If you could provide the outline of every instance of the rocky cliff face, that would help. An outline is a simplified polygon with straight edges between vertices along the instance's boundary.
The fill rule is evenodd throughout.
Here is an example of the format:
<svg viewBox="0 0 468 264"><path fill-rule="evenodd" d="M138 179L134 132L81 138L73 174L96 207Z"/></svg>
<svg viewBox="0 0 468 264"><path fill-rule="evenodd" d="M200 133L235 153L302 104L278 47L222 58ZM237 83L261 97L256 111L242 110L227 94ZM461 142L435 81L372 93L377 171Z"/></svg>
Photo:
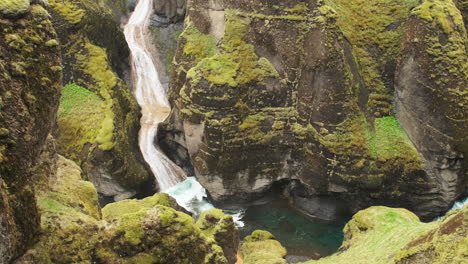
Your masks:
<svg viewBox="0 0 468 264"><path fill-rule="evenodd" d="M140 111L130 88L124 80L127 76L129 51L118 22L126 11L126 1L111 2L106 0L100 4L93 1L68 1L54 0L50 2L54 19L62 44L62 51L64 63L64 96L62 97L58 116L58 126L57 133L59 152L78 163L97 188L101 196L114 200L129 198L142 191L143 186L150 185L154 181L145 164L138 147L138 135Z"/></svg>
<svg viewBox="0 0 468 264"><path fill-rule="evenodd" d="M49 15L41 1L0 1L0 163L0 263L7 263L25 250L29 246L35 242L35 237L39 229L39 215L36 206L32 181L32 169L36 164L47 137L55 120L61 88L61 71L62 67L60 59L59 41Z"/></svg>
<svg viewBox="0 0 468 264"><path fill-rule="evenodd" d="M214 200L224 202L255 199L277 182L294 181L298 187L291 191L297 201L304 201L315 196L330 196L352 201L348 206L354 211L376 203L407 207L426 219L441 213L466 189L466 148L453 149L443 147L466 144L467 140L460 132L466 125L466 98L462 87L466 87L466 33L460 12L451 1L426 1L418 7L418 1L334 1L203 1L193 0L188 2L188 13L175 58L171 79L171 97L175 108L172 118L177 127L183 127L187 148L199 180L208 190ZM454 80L451 84L435 83L438 94L450 93L445 110L433 111L437 105L435 94L426 93L423 97L417 91L422 85L416 81L409 85L405 79L412 74L402 68L407 64L405 58L417 56L424 63L437 65L441 60L430 52L457 57L459 67L432 74L433 67L413 69L425 78ZM414 130L412 120L418 116L431 116L426 127L439 123L431 130ZM441 138L455 138L441 144L434 154L428 154L429 141L417 139L438 138L437 133L441 133ZM418 113L412 118L404 116L402 105L426 106L412 110ZM443 38L431 44L422 39L432 38L432 33ZM418 35L417 48L410 38L414 34ZM451 49L450 39L459 45ZM413 55L411 49L418 51L420 55ZM447 117L439 122L441 114Z"/></svg>
<svg viewBox="0 0 468 264"><path fill-rule="evenodd" d="M468 55L467 50L468 40L462 16L454 4L450 1L427 1L414 9L407 23L403 41L402 52L396 73L396 110L397 116L410 138L422 155L425 166L426 178L435 179L435 185L425 189L415 191L435 194L420 198L421 209L437 208L444 209L447 201L454 200L458 194L467 191L467 161L466 156L468 152L468 124L467 120L468 112L467 100L468 84Z"/></svg>

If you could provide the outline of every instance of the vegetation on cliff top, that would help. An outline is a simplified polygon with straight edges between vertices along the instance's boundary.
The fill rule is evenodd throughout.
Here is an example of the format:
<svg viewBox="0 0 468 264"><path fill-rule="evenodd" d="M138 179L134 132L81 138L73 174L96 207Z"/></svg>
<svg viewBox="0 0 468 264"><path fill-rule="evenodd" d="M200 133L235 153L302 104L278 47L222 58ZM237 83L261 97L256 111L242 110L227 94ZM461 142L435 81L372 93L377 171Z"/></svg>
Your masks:
<svg viewBox="0 0 468 264"><path fill-rule="evenodd" d="M405 209L397 209L377 206L363 210L354 215L352 219L345 227L345 241L337 253L319 260L306 262L305 264L321 264L331 263L336 264L353 262L358 263L422 263L464 263L468 253L466 232L468 227L464 224L468 218L468 207L451 213L440 222L422 223L417 216Z"/></svg>

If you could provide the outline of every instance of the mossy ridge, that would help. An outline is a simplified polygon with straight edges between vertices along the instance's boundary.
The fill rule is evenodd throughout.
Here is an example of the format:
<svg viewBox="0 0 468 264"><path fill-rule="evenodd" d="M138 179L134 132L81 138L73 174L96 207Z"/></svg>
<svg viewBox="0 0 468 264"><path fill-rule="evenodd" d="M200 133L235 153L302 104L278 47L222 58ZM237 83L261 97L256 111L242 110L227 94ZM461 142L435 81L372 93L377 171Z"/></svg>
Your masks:
<svg viewBox="0 0 468 264"><path fill-rule="evenodd" d="M468 207L466 207L460 211L450 215L441 222L421 223L416 215L405 209L401 209L376 206L361 211L354 215L345 227L345 240L340 249L340 253L317 260L309 261L302 264L349 263L349 259L357 263L460 263L466 248L466 227L462 223L467 216ZM454 222L458 222L450 232L446 227ZM419 259L410 259L419 254L423 256Z"/></svg>
<svg viewBox="0 0 468 264"><path fill-rule="evenodd" d="M84 148L74 148L59 137L58 142L61 149L70 149L72 153L64 152L60 153L78 162L89 176L96 176L97 167L100 171L104 170L110 175L121 185L131 189L138 189L144 181L149 180L150 172L144 165L144 160L136 147L139 120L140 116L138 105L129 88L118 76L120 72L120 62L124 61L128 53L123 34L117 24L121 15L126 12L125 5L122 0L113 1L105 0L100 1L84 0L64 0L63 4L75 4L81 9L85 10L86 14L78 24L72 24L64 19L52 6L52 14L59 29L63 33L60 37L64 64L64 83L75 83L98 95L103 101L102 107L93 109L104 115L104 119L93 127L93 136L98 133L92 144L85 144ZM72 140L74 134L81 133L90 129L76 125L71 129L62 127ZM65 134L60 130L60 135ZM100 31L105 31L102 35ZM95 126L100 126L95 130Z"/></svg>
<svg viewBox="0 0 468 264"><path fill-rule="evenodd" d="M393 111L392 103L393 98L391 89L393 85L388 83L384 76L386 69L389 65L395 64L395 60L398 56L400 52L400 45L403 33L403 25L409 15L411 9L415 7L419 2L415 0L396 1L390 0L379 0L370 2L363 0L343 0L331 1L325 1L330 6L336 10L338 14L337 18L338 24L345 35L350 41L353 46L353 52L360 68L360 72L369 91L369 96L367 104L368 110L375 117L382 117L392 115Z"/></svg>

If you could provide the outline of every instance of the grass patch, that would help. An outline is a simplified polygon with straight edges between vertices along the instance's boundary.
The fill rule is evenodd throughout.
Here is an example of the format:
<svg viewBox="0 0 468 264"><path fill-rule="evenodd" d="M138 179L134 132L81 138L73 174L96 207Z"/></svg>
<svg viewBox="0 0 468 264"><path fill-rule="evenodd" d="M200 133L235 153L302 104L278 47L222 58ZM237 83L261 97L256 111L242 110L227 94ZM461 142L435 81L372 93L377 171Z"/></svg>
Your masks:
<svg viewBox="0 0 468 264"><path fill-rule="evenodd" d="M80 161L79 157L86 144L93 144L98 136L102 125L106 117L104 112L106 108L105 103L101 98L94 93L78 85L72 83L65 86L63 89L58 112L58 123L60 131L60 136L58 141L60 153L67 154L68 157L75 161Z"/></svg>
<svg viewBox="0 0 468 264"><path fill-rule="evenodd" d="M416 150L397 120L393 117L385 117L383 118L377 118L375 121L375 131L369 133L368 147L370 152L373 156L385 159L389 159L393 157L405 156L410 155L418 156Z"/></svg>

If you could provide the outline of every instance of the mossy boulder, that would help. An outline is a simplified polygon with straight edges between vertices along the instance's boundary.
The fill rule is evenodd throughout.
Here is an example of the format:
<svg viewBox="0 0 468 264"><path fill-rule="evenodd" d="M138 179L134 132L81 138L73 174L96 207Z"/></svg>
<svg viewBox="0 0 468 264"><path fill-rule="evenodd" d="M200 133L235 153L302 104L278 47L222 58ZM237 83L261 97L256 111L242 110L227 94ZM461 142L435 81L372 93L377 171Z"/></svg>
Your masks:
<svg viewBox="0 0 468 264"><path fill-rule="evenodd" d="M237 257L237 251L239 247L239 233L235 224L233 220L232 216L225 215L221 210L217 209L211 209L202 213L196 223L197 226L206 236L214 238L216 243L222 248L224 255L229 263L236 263Z"/></svg>
<svg viewBox="0 0 468 264"><path fill-rule="evenodd" d="M241 253L243 257L243 263L248 264L287 264L287 262L284 258L288 252L286 250L278 241L274 240L274 236L269 232L260 230L256 230L250 235L245 238L242 244L241 249Z"/></svg>
<svg viewBox="0 0 468 264"><path fill-rule="evenodd" d="M426 223L420 222L417 216L405 209L382 207L372 207L358 212L346 226L344 230L345 234L345 241L337 253L319 260L306 262L304 264L334 263L338 264L352 262L357 263L463 263L466 259L467 242L466 235L468 229L466 222L468 215L468 206L463 209L450 213L441 221Z"/></svg>

